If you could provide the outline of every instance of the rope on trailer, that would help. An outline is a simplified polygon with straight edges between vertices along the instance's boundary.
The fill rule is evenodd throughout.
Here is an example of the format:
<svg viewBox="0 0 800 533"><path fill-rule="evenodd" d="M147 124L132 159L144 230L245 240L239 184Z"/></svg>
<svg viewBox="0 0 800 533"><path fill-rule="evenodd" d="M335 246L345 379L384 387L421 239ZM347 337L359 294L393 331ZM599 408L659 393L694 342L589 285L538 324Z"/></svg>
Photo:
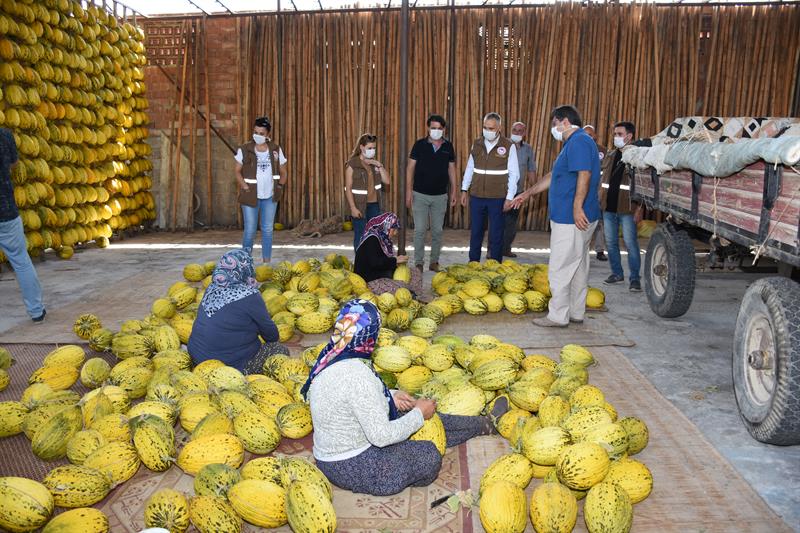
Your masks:
<svg viewBox="0 0 800 533"><path fill-rule="evenodd" d="M788 208L791 206L800 188L798 186L793 192L791 197L782 210L778 218L774 223L762 243L757 246L753 245L750 247L752 252L756 252L751 266L755 266L760 256L765 251L767 241L769 240L773 232L779 223L782 222L783 216ZM800 173L795 166L788 166L792 171L799 175ZM777 169L777 162L775 165Z"/></svg>

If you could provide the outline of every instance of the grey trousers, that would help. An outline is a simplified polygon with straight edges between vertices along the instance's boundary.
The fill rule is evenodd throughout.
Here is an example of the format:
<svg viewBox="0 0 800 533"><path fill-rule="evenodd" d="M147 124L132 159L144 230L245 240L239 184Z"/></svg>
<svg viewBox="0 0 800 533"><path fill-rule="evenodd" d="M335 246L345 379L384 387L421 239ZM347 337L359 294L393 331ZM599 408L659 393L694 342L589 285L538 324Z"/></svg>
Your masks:
<svg viewBox="0 0 800 533"><path fill-rule="evenodd" d="M430 441L406 441L380 448L373 446L356 456L345 460L329 462L317 461L317 466L329 480L333 484L346 490L378 496L386 496L396 494L411 486L428 486L438 477L442 462L442 457L434 444ZM462 416L439 414L445 430L448 447L456 446L478 435L488 435L493 433L492 423L484 416Z"/></svg>
<svg viewBox="0 0 800 533"><path fill-rule="evenodd" d="M511 247L517 233L517 229L519 213L519 209L511 209L505 213L504 218L503 249L503 254L508 255L511 251Z"/></svg>
<svg viewBox="0 0 800 533"><path fill-rule="evenodd" d="M429 228L431 232L431 246L430 263L438 263L442 244L443 226L448 204L448 195L429 195L413 192L413 200L412 209L414 224L414 265L424 265L425 253L425 237Z"/></svg>
<svg viewBox="0 0 800 533"><path fill-rule="evenodd" d="M597 252L603 252L606 246L605 243L604 229L603 218L602 213L598 221L597 227L592 236L590 243L590 250L593 249Z"/></svg>

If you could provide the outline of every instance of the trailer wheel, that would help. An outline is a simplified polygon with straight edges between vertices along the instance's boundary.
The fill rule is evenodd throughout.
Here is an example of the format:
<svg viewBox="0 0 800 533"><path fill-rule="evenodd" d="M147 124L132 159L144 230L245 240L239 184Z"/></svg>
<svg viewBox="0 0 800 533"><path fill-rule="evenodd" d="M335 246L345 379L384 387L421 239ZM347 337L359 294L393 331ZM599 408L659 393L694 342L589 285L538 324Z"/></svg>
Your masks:
<svg viewBox="0 0 800 533"><path fill-rule="evenodd" d="M751 285L744 295L737 318L733 347L732 362L734 392L739 411L745 425L752 436L762 442L780 445L800 444L800 285L790 279L774 277L760 279Z"/></svg>
<svg viewBox="0 0 800 533"><path fill-rule="evenodd" d="M692 303L695 279L695 260L694 247L690 238L686 232L667 224L660 224L653 232L648 245L644 267L644 279L645 291L651 308L656 315L666 318L679 317L687 312Z"/></svg>

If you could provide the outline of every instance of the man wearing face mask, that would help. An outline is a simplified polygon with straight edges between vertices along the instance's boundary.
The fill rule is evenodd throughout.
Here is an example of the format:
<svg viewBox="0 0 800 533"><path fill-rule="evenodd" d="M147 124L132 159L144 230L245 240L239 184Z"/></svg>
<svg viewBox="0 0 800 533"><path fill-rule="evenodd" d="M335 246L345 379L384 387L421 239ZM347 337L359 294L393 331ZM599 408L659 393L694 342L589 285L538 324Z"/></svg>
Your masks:
<svg viewBox="0 0 800 533"><path fill-rule="evenodd" d="M451 142L443 137L446 124L442 116L434 114L427 119L428 135L416 141L410 153L407 170L406 206L412 209L414 220L414 256L416 268L421 272L423 268L425 253L425 236L429 226L431 233L431 249L429 269L438 273L444 221L448 206L448 185L450 197L449 206L455 207L457 200L456 196L457 192L455 162L455 152Z"/></svg>
<svg viewBox="0 0 800 533"><path fill-rule="evenodd" d="M489 231L489 238L487 258L502 261L504 220L504 211L509 210L516 193L519 176L519 169L516 147L513 142L501 135L502 120L499 114L492 112L483 117L483 136L475 140L471 148L470 155L462 182L461 205L466 207L469 201L471 231L469 261L480 261L482 243L488 221Z"/></svg>
<svg viewBox="0 0 800 533"><path fill-rule="evenodd" d="M242 247L248 254L252 254L254 237L259 224L259 215L262 238L262 263L270 262L271 258L274 221L278 203L281 199L284 186L287 180L286 159L281 148L270 139L271 125L267 117L258 117L254 123L252 140L240 146L235 156L236 166L236 176L239 187L238 200L242 207L244 231Z"/></svg>
<svg viewBox="0 0 800 533"><path fill-rule="evenodd" d="M527 183L531 183L535 182L536 170L535 154L531 145L523 141L527 132L527 126L522 122L515 122L512 126L510 139L514 144L516 148L519 170L519 174L517 186L517 192L519 193L524 190ZM505 221L503 239L503 255L507 257L515 258L518 256L512 252L511 248L517 232L519 209L509 209L505 214Z"/></svg>
<svg viewBox="0 0 800 533"><path fill-rule="evenodd" d="M613 273L603 282L608 285L624 282L624 276L619 247L619 227L622 226L623 238L628 254L629 278L630 282L629 289L633 292L641 292L640 273L641 260L636 226L642 217L642 206L632 202L630 194L631 170L622 161L622 149L632 142L635 134L635 125L630 122L618 122L613 128L615 149L610 152L603 162L602 181L600 191L600 200L603 216L610 266Z"/></svg>
<svg viewBox="0 0 800 533"><path fill-rule="evenodd" d="M531 196L549 189L549 204L551 223L550 255L548 273L551 296L548 317L534 319L534 324L544 327L566 327L570 322L583 323L589 271L589 242L600 215L598 188L600 180L600 162L596 145L581 127L582 123L579 113L573 106L559 106L551 112L551 133L556 140L564 143L549 175L517 197L511 204L516 209Z"/></svg>

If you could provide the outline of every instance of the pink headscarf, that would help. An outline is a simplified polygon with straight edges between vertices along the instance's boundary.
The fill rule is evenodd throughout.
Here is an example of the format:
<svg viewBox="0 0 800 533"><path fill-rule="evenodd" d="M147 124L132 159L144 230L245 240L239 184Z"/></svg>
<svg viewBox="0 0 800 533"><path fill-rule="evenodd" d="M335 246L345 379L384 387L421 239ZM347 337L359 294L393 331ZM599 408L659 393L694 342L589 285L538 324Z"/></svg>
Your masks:
<svg viewBox="0 0 800 533"><path fill-rule="evenodd" d="M388 212L372 218L367 223L363 234L358 246L359 248L371 235L377 238L384 253L388 257L395 257L394 246L389 235L390 228L399 228L399 221L397 215L391 212Z"/></svg>

